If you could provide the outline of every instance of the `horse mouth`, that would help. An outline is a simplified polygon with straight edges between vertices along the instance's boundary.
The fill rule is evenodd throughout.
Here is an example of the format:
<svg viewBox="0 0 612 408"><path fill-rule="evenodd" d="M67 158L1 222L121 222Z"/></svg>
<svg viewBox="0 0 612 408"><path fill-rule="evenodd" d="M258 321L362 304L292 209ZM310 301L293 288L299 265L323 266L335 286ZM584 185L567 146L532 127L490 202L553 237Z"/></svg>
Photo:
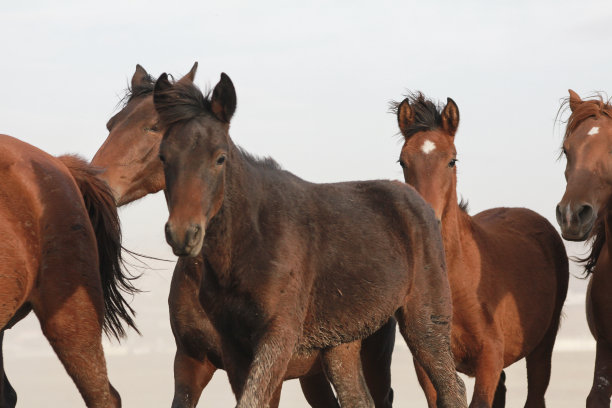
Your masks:
<svg viewBox="0 0 612 408"><path fill-rule="evenodd" d="M575 242L579 242L586 241L589 237L593 228L594 223L593 223L584 231L561 231L561 234L564 240L569 241Z"/></svg>

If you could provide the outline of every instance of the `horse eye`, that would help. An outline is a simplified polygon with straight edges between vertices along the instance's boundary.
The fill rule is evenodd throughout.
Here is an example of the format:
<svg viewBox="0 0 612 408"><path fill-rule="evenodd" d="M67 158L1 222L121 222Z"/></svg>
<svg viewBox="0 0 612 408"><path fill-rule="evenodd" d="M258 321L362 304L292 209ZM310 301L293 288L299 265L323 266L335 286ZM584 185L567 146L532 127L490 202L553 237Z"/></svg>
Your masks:
<svg viewBox="0 0 612 408"><path fill-rule="evenodd" d="M220 156L217 160L217 165L221 165L225 162L226 158L223 154L222 156Z"/></svg>
<svg viewBox="0 0 612 408"><path fill-rule="evenodd" d="M161 153L159 156L160 161L163 163L165 163L165 155L164 157Z"/></svg>
<svg viewBox="0 0 612 408"><path fill-rule="evenodd" d="M398 161L398 162L403 169L404 167L405 169L406 165L401 159L399 160Z"/></svg>
<svg viewBox="0 0 612 408"><path fill-rule="evenodd" d="M453 168L458 160L456 159L452 159L448 164L449 169L450 168Z"/></svg>

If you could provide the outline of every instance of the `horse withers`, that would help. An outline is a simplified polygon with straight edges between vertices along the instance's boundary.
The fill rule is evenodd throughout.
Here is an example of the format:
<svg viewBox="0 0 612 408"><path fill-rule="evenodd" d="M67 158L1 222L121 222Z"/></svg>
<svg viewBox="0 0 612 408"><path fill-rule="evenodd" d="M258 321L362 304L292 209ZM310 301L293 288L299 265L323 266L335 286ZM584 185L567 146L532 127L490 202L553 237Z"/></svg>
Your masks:
<svg viewBox="0 0 612 408"><path fill-rule="evenodd" d="M73 156L54 157L26 143L5 135L0 135L0 172L2 176L0 187L0 267L0 329L10 327L33 310L41 324L42 331L80 392L87 406L96 407L120 407L120 397L109 383L101 341L102 330L118 339L125 334L122 323L135 328L132 318L133 311L122 296L122 292L133 293L135 289L121 268L121 238L118 218L112 195L105 184L96 177L97 171L82 160Z"/></svg>
<svg viewBox="0 0 612 408"><path fill-rule="evenodd" d="M438 406L443 407L466 407L465 390L455 370L450 349L451 299L438 223L432 210L411 187L387 181L370 181L329 184L311 184L283 170L272 159L259 160L235 146L229 135L229 125L236 107L236 94L230 78L224 73L210 96L205 96L189 81L172 83L164 73L155 84L154 101L164 133L160 147L160 158L164 166L169 217L166 227L166 237L175 254L181 256L202 256L204 261L200 300L220 336L224 363L240 407L266 406L281 382L291 360L320 351L326 374L335 387L342 407L371 407L373 403L364 382L359 354L362 340L377 330L393 315L397 318L401 332L416 358L428 373L438 393Z"/></svg>
<svg viewBox="0 0 612 408"><path fill-rule="evenodd" d="M545 407L544 396L550 379L551 357L569 281L568 261L562 241L553 227L546 219L534 212L523 208L495 208L484 211L472 217L467 213L465 204L458 204L456 190L457 153L455 145L455 136L459 123L459 109L450 97L445 106L440 106L416 92L394 106L398 122L404 141L399 160L406 182L414 186L432 206L441 224L453 304L452 348L458 370L476 378L471 407L503 407L505 403L505 390L503 368L526 357L528 380L528 393L525 407ZM435 407L436 393L419 363L415 362L417 373L430 407Z"/></svg>
<svg viewBox="0 0 612 408"><path fill-rule="evenodd" d="M612 393L612 313L612 299L610 295L612 288L612 263L610 258L612 241L610 237L612 223L612 162L610 156L612 141L612 104L605 102L600 95L588 100L582 100L577 93L569 89L569 96L563 105L569 105L571 112L568 120L563 142L563 153L567 160L565 175L567 183L565 193L556 208L557 218L563 237L571 241L583 241L592 238L592 245L589 255L584 259L586 275L591 277L587 289L586 312L589 328L597 343L593 383L587 401L587 408L609 407Z"/></svg>
<svg viewBox="0 0 612 408"><path fill-rule="evenodd" d="M138 64L129 89L124 98L126 104L107 124L109 135L92 160L92 164L105 169L100 177L106 181L113 191L116 201L122 205L159 191L165 187L163 171L158 155L162 134L153 104L153 91L155 80ZM176 408L195 407L203 391L217 369L223 369L220 338L199 301L200 286L203 272L203 260L200 256L196 258L179 258L172 277L169 298L170 322L177 348L174 363L174 376L175 388L172 406ZM390 366L395 337L395 320L391 319L380 329L362 342L361 357L366 383L377 408L387 408L392 406L393 396ZM323 372L318 355L314 354L305 361L298 359L290 363L284 379L298 378L307 402L314 408L338 408L338 402ZM280 385L270 403L271 408L277 408L281 390ZM191 71L180 80L193 82L197 67L197 62Z"/></svg>

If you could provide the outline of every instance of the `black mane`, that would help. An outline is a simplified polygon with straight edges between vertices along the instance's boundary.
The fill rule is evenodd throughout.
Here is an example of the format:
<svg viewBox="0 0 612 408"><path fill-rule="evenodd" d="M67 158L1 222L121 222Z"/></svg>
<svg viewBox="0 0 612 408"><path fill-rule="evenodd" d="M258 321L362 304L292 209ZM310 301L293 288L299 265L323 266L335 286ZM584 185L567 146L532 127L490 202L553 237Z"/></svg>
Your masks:
<svg viewBox="0 0 612 408"><path fill-rule="evenodd" d="M265 157L258 157L246 151L242 148L238 146L238 149L246 161L253 165L264 168L275 170L283 170L279 163L269 156Z"/></svg>
<svg viewBox="0 0 612 408"><path fill-rule="evenodd" d="M441 114L443 107L438 103L426 98L422 92L410 92L404 96L414 113L414 121L402 135L407 138L419 132L435 130L442 127L442 118ZM402 102L390 102L390 111L397 116L399 107Z"/></svg>
<svg viewBox="0 0 612 408"><path fill-rule="evenodd" d="M190 120L200 116L209 115L213 115L211 103L211 92L202 93L199 88L192 83L187 81L185 82L177 81L172 86L160 91L155 92L155 106L160 118L160 122L167 128L178 122Z"/></svg>
<svg viewBox="0 0 612 408"><path fill-rule="evenodd" d="M192 83L178 81L173 84L173 86L156 94L156 109L159 115L161 123L166 127L181 121L187 121L205 115L213 115L211 103L211 92L202 93L198 87ZM277 170L282 170L282 167L273 159L269 157L258 157L246 151L242 147L237 148L245 160L251 164L263 168Z"/></svg>

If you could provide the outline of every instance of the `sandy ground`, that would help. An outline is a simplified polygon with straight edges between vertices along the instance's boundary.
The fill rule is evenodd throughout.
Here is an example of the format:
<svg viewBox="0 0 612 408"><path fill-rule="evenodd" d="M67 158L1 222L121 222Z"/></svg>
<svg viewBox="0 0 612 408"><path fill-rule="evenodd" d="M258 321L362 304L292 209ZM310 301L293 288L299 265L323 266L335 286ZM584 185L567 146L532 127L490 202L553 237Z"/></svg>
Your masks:
<svg viewBox="0 0 612 408"><path fill-rule="evenodd" d="M110 356L108 360L110 377L122 396L124 407L169 407L172 397L172 355L164 352L130 356ZM69 380L58 360L53 356L23 358L11 361L7 365L12 381L19 394L19 407L81 407L83 403L74 386ZM592 377L593 352L558 352L554 355L552 380L546 396L548 407L572 408L584 405ZM397 347L392 368L396 407L425 407L426 403L415 376L409 351L404 347ZM231 407L235 404L225 373L219 370L204 392L198 406ZM506 370L507 376L507 407L518 407L523 405L526 397L526 377L524 364L519 362ZM297 380L285 382L280 407L308 407L302 395ZM466 384L470 393L474 382L467 378Z"/></svg>

